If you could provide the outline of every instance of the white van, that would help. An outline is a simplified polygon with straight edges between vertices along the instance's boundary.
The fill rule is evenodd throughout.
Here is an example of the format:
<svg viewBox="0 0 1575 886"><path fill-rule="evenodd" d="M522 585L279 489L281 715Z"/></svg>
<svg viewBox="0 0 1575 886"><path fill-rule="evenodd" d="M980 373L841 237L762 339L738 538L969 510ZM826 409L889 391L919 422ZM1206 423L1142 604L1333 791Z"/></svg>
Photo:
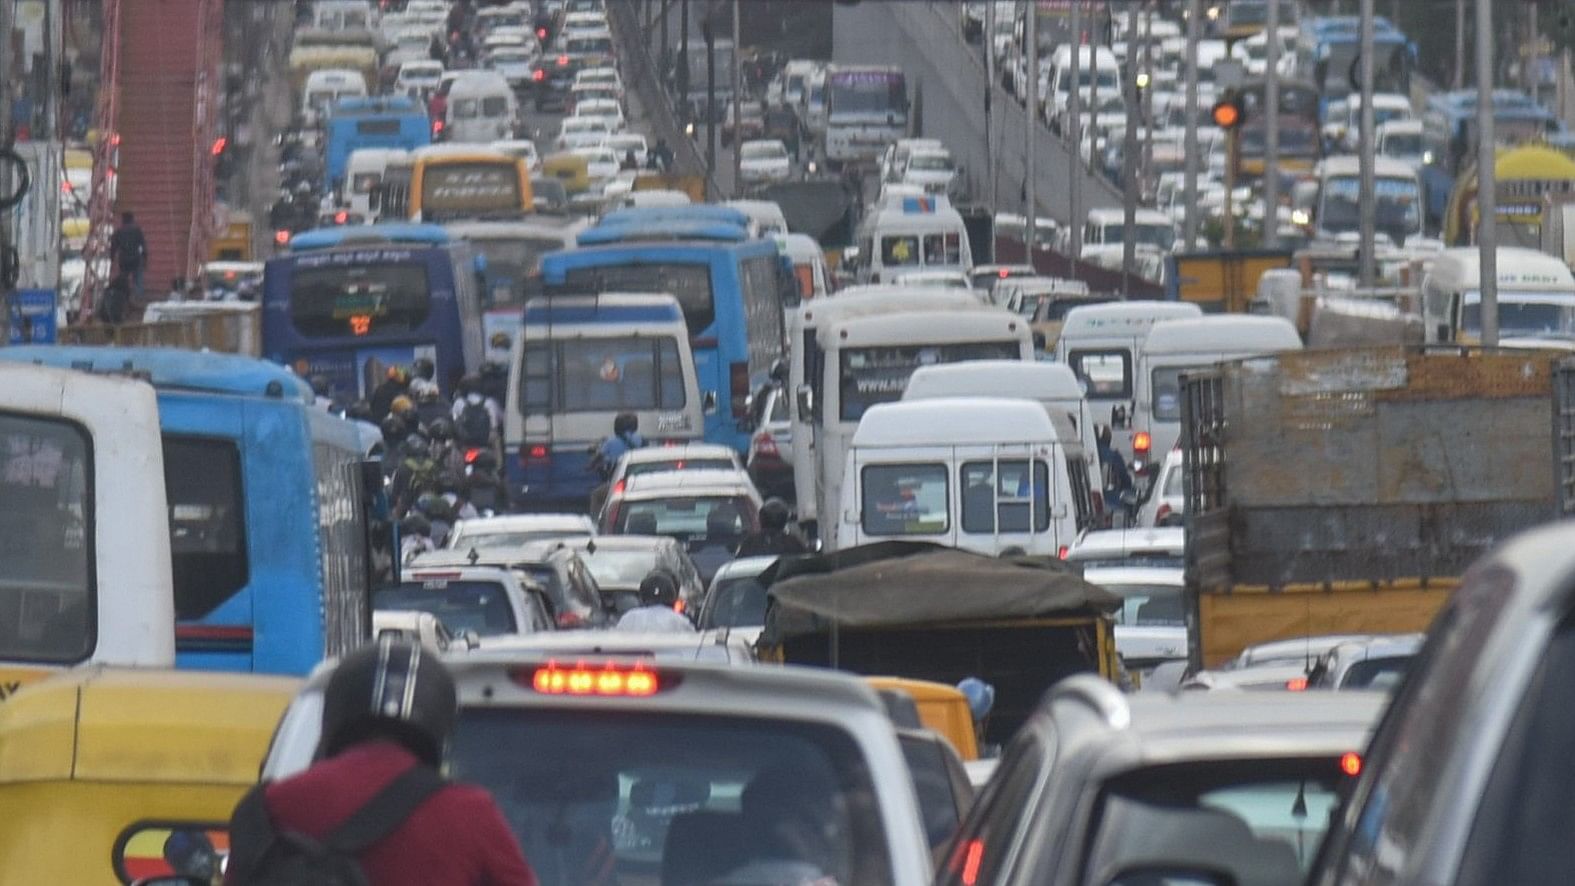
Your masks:
<svg viewBox="0 0 1575 886"><path fill-rule="evenodd" d="M1181 376L1189 370L1206 367L1225 361L1301 349L1303 344L1293 323L1279 317L1240 315L1213 315L1192 319L1165 320L1154 324L1140 347L1136 385L1136 404L1132 419L1132 461L1139 471L1159 462L1179 440L1181 411Z"/></svg>
<svg viewBox="0 0 1575 886"><path fill-rule="evenodd" d="M518 100L505 77L492 72L478 72L456 80L448 93L445 126L445 138L452 142L473 142L488 143L496 140L513 138L518 112Z"/></svg>
<svg viewBox="0 0 1575 886"><path fill-rule="evenodd" d="M1082 46L1079 60L1078 83L1082 91L1080 99L1085 111L1089 104L1087 100L1094 93L1097 73L1097 95L1102 96L1122 96L1120 62L1110 49L1103 47ZM1044 105L1044 116L1049 120L1065 114L1069 107L1072 84L1072 46L1064 45L1057 48L1051 59L1048 77L1048 94L1042 98Z"/></svg>
<svg viewBox="0 0 1575 886"><path fill-rule="evenodd" d="M788 313L789 369L789 412L791 420L796 509L800 524L813 524L817 518L816 493L818 478L815 442L811 410L800 411L800 392L811 388L809 377L819 355L818 328L844 317L881 315L916 310L966 310L979 307L979 301L968 292L927 287L897 286L858 286L841 290L832 298L818 299Z"/></svg>
<svg viewBox="0 0 1575 886"><path fill-rule="evenodd" d="M1575 337L1575 278L1563 260L1529 248L1499 247L1496 261L1500 343L1507 346L1547 344L1548 339L1570 340ZM1481 334L1480 291L1481 272L1478 247L1446 249L1435 258L1421 284L1426 338L1429 343L1440 342L1478 343Z"/></svg>
<svg viewBox="0 0 1575 886"><path fill-rule="evenodd" d="M775 201L752 199L735 199L724 201L721 205L737 210L746 216L755 235L762 238L786 236L789 232L785 216L780 206Z"/></svg>
<svg viewBox="0 0 1575 886"><path fill-rule="evenodd" d="M886 540L927 541L993 555L1015 548L1030 554L1053 556L1063 553L1076 539L1079 529L1073 477L1069 473L1055 425L1040 404L1026 400L970 397L898 402L873 406L865 413L852 438L845 466L835 548Z"/></svg>
<svg viewBox="0 0 1575 886"><path fill-rule="evenodd" d="M1022 398L1038 403L1050 417L1062 442L1068 470L1071 474L1079 528L1086 528L1101 521L1103 516L1102 474L1092 416L1078 379L1066 366L1057 363L998 360L979 360L942 365L922 366L914 371L903 394L903 401L943 398L992 397ZM1080 484L1078 474L1087 479Z"/></svg>
<svg viewBox="0 0 1575 886"><path fill-rule="evenodd" d="M829 274L822 249L819 243L806 234L790 233L775 238L782 253L793 266L800 302L827 296L831 291Z"/></svg>
<svg viewBox="0 0 1575 886"><path fill-rule="evenodd" d="M361 148L352 151L347 159L344 189L340 204L353 214L358 214L369 222L377 222L381 213L381 190L384 174L390 163L409 159L409 151L397 148Z"/></svg>
<svg viewBox="0 0 1575 886"><path fill-rule="evenodd" d="M316 127L325 117L330 107L340 98L365 98L368 94L368 87L364 76L358 71L347 69L324 69L311 72L306 80L302 97L302 116L307 127Z"/></svg>
<svg viewBox="0 0 1575 886"><path fill-rule="evenodd" d="M893 282L897 274L919 270L954 270L966 273L973 267L971 245L962 217L944 197L893 195L860 225L854 262L855 278L862 283Z"/></svg>
<svg viewBox="0 0 1575 886"><path fill-rule="evenodd" d="M1127 301L1075 307L1068 311L1055 348L1055 359L1069 368L1080 381L1090 408L1100 422L1112 426L1112 447L1130 458L1132 451L1130 418L1135 410L1135 380L1138 354L1143 341L1154 324L1163 320L1203 317L1202 309L1194 303L1162 301Z"/></svg>

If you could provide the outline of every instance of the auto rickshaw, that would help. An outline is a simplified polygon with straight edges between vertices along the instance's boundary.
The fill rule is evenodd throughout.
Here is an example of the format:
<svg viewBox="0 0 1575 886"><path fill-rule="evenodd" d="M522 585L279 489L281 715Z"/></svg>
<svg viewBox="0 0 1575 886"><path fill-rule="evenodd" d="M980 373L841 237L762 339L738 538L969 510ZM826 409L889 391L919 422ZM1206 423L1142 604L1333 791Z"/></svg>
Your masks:
<svg viewBox="0 0 1575 886"><path fill-rule="evenodd" d="M584 192L590 188L590 181L587 158L566 152L562 152L549 155L542 160L541 175L558 179L571 197Z"/></svg>
<svg viewBox="0 0 1575 886"><path fill-rule="evenodd" d="M973 676L995 687L995 703L981 738L989 744L1001 744L1024 723L1050 685L1071 674L1091 672L1115 681L1120 671L1111 620L1121 601L1113 594L1084 580L1075 568L1055 558L1032 557L998 558L927 543L886 541L849 548L822 555L782 558L758 577L769 595L765 624L757 645L761 660L829 667L870 676L892 675L952 685Z"/></svg>
<svg viewBox="0 0 1575 886"><path fill-rule="evenodd" d="M22 688L0 705L0 810L0 883L128 884L137 879L175 875L212 879L228 846L227 822L238 799L256 782L273 730L301 682L297 679L221 673L92 667L77 668Z"/></svg>
<svg viewBox="0 0 1575 886"><path fill-rule="evenodd" d="M868 677L864 680L878 691L892 690L912 698L923 726L945 737L964 761L976 760L980 756L975 726L967 698L962 691L953 686L932 681L897 677Z"/></svg>

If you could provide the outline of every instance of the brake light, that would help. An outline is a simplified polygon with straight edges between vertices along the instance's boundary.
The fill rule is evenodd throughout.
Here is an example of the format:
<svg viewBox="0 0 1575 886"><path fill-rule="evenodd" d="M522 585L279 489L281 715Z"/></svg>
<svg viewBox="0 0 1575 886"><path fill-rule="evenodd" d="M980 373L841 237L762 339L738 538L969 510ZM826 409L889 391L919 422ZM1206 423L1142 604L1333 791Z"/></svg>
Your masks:
<svg viewBox="0 0 1575 886"><path fill-rule="evenodd" d="M542 444L535 444L528 446L522 446L520 455L522 463L539 462L548 460L549 454L547 446Z"/></svg>
<svg viewBox="0 0 1575 886"><path fill-rule="evenodd" d="M562 612L557 615L556 622L559 628L565 628L570 629L575 628L584 627L587 623L584 617L577 613L571 612Z"/></svg>
<svg viewBox="0 0 1575 886"><path fill-rule="evenodd" d="M1133 438L1133 445L1134 453L1140 453L1145 455L1150 451L1152 444L1152 439L1150 433L1145 431L1138 431Z"/></svg>
<svg viewBox="0 0 1575 886"><path fill-rule="evenodd" d="M1010 272L1007 268L1003 268L998 271L998 279L1008 279Z"/></svg>
<svg viewBox="0 0 1575 886"><path fill-rule="evenodd" d="M1339 765L1342 772L1351 777L1356 777L1361 773L1363 766L1363 760L1360 754L1353 752L1347 752L1342 754L1339 760Z"/></svg>
<svg viewBox="0 0 1575 886"><path fill-rule="evenodd" d="M290 241L290 232L285 229L279 229L274 232L274 241L277 246L284 246Z"/></svg>
<svg viewBox="0 0 1575 886"><path fill-rule="evenodd" d="M749 368L747 362L735 362L729 364L730 383L731 411L735 419L745 419L748 413L747 404L749 381Z"/></svg>
<svg viewBox="0 0 1575 886"><path fill-rule="evenodd" d="M531 677L531 687L541 694L614 697L646 697L654 695L664 687L661 680L655 672L646 669L642 663L636 662L631 667L610 662L598 669L580 662L571 667L560 666L556 661L549 661L546 665L536 668Z"/></svg>
<svg viewBox="0 0 1575 886"><path fill-rule="evenodd" d="M347 211L341 210L334 215L334 222L338 225L344 225L347 223L349 216Z"/></svg>
<svg viewBox="0 0 1575 886"><path fill-rule="evenodd" d="M1172 510L1169 504L1161 504L1156 511L1155 519L1157 524L1171 515Z"/></svg>
<svg viewBox="0 0 1575 886"><path fill-rule="evenodd" d="M674 602L672 608L676 613L683 614L686 610L686 604L683 599L679 599Z"/></svg>
<svg viewBox="0 0 1575 886"><path fill-rule="evenodd" d="M471 447L466 450L464 456L464 460L466 464L474 464L480 456L482 449L478 447Z"/></svg>
<svg viewBox="0 0 1575 886"><path fill-rule="evenodd" d="M626 483L624 480L620 480L612 486L609 494L615 496L623 494L626 487Z"/></svg>
<svg viewBox="0 0 1575 886"><path fill-rule="evenodd" d="M983 841L979 839L973 839L966 844L961 873L961 880L964 886L976 886L982 864L983 848Z"/></svg>
<svg viewBox="0 0 1575 886"><path fill-rule="evenodd" d="M539 40L545 40L547 36L547 29L543 27L539 27L536 31Z"/></svg>
<svg viewBox="0 0 1575 886"><path fill-rule="evenodd" d="M1304 677L1295 677L1288 680L1285 687L1287 691L1296 692L1300 692L1305 691L1308 687L1308 679Z"/></svg>
<svg viewBox="0 0 1575 886"><path fill-rule="evenodd" d="M538 68L538 69L533 72L532 77L533 80L539 82L545 80L546 74L544 70Z"/></svg>
<svg viewBox="0 0 1575 886"><path fill-rule="evenodd" d="M566 55L561 55L557 57L557 63L560 67L565 66L569 63L569 57Z"/></svg>
<svg viewBox="0 0 1575 886"><path fill-rule="evenodd" d="M441 134L445 128L445 122L440 119L433 121L432 130L434 136Z"/></svg>
<svg viewBox="0 0 1575 886"><path fill-rule="evenodd" d="M756 452L761 456L780 457L780 453L770 433L766 431L761 431L754 439L753 444Z"/></svg>

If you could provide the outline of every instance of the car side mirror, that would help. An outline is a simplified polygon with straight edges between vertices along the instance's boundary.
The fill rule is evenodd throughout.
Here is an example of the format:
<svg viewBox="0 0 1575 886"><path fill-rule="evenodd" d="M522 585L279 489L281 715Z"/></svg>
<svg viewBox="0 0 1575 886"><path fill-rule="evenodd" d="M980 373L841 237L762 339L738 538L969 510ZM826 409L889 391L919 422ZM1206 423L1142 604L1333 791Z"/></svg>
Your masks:
<svg viewBox="0 0 1575 886"><path fill-rule="evenodd" d="M807 416L812 416L814 412L814 393L808 384L801 384L796 391L796 402L798 413L802 420L807 420Z"/></svg>
<svg viewBox="0 0 1575 886"><path fill-rule="evenodd" d="M707 390L703 395L702 400L702 410L705 415L714 415L718 409L718 401L716 392Z"/></svg>

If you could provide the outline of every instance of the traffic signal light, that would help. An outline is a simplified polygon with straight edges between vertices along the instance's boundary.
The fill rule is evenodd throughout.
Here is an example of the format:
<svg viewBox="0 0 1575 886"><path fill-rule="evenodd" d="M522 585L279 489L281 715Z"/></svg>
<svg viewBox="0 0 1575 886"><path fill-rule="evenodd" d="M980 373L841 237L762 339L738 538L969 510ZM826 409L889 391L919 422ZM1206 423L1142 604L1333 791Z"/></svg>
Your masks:
<svg viewBox="0 0 1575 886"><path fill-rule="evenodd" d="M1244 100L1240 93L1233 91L1228 92L1211 107L1211 118L1214 124L1224 130L1229 131L1240 127L1246 119L1246 109Z"/></svg>

